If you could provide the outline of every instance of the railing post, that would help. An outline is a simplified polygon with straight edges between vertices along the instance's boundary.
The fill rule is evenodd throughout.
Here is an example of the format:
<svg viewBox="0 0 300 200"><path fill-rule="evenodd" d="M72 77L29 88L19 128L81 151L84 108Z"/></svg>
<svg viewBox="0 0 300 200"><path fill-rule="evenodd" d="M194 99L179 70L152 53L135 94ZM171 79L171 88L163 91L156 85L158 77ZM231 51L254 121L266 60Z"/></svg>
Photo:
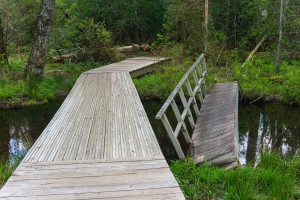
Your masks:
<svg viewBox="0 0 300 200"><path fill-rule="evenodd" d="M197 93L198 93L199 98L201 105L203 102L203 96L201 86L199 83L199 79L198 79L196 70L194 70L193 74L194 80L196 84L197 87L198 85L198 89L199 88Z"/></svg>
<svg viewBox="0 0 300 200"><path fill-rule="evenodd" d="M173 129L172 128L165 114L163 114L162 119L161 119L171 140L176 151L180 159L185 159L185 156L183 151L177 138L175 138Z"/></svg>
<svg viewBox="0 0 300 200"><path fill-rule="evenodd" d="M180 88L179 93L181 100L183 104L184 108L188 109L188 114L187 114L191 127L193 128L195 127L195 123L194 119L192 115L192 113L189 107L188 108L188 104L185 97L184 92L182 88Z"/></svg>
<svg viewBox="0 0 300 200"><path fill-rule="evenodd" d="M205 82L205 78L204 74L205 73L207 73L206 68L206 64L204 60L204 58L203 58L200 63L201 73L201 78L203 78L202 84L204 92L204 94L207 94L206 83ZM204 68L204 72L203 71L202 67L201 66L205 67Z"/></svg>
<svg viewBox="0 0 300 200"><path fill-rule="evenodd" d="M189 144L191 143L191 139L189 134L185 123L180 114L179 110L175 101L174 99L171 104L173 110L178 122L182 122L183 123L182 127L181 131L182 130L184 136L187 143Z"/></svg>
<svg viewBox="0 0 300 200"><path fill-rule="evenodd" d="M189 80L187 79L185 83L189 94L191 96L189 97L193 99L193 104L192 102L194 109L194 110L196 114L197 118L200 114L200 111L198 107L196 99L193 93L193 91L190 84Z"/></svg>

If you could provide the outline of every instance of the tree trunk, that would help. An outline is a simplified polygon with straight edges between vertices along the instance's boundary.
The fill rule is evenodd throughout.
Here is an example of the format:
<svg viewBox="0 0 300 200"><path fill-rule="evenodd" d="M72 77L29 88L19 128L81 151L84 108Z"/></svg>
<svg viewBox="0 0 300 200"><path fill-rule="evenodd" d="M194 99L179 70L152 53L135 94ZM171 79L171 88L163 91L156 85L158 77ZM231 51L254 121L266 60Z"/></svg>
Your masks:
<svg viewBox="0 0 300 200"><path fill-rule="evenodd" d="M205 0L205 36L204 41L205 39L204 44L204 50L205 54L207 53L208 45L209 28L208 25L209 27L209 9L208 0Z"/></svg>
<svg viewBox="0 0 300 200"><path fill-rule="evenodd" d="M264 35L262 39L261 40L250 54L244 63L242 64L241 68L243 68L249 61L250 63L250 61L254 55L258 50L263 43L267 37L267 35Z"/></svg>
<svg viewBox="0 0 300 200"><path fill-rule="evenodd" d="M277 51L276 66L276 72L279 73L281 61L281 51L282 41L283 25L283 10L284 0L281 0L280 12L279 29L279 38Z"/></svg>
<svg viewBox="0 0 300 200"><path fill-rule="evenodd" d="M138 19L138 9L137 0L133 0L134 16L134 31L135 39L135 43L139 44L140 42L139 26Z"/></svg>
<svg viewBox="0 0 300 200"><path fill-rule="evenodd" d="M7 47L6 39L4 30L3 26L3 22L1 16L0 17L0 61L6 63L8 63Z"/></svg>
<svg viewBox="0 0 300 200"><path fill-rule="evenodd" d="M44 66L46 62L46 53L48 46L48 38L50 33L51 27L52 22L54 17L55 4L55 0L42 0L41 3L39 13L37 17L36 24L36 33L27 66L26 65L25 73L26 77L28 75L33 76L39 78L43 77L44 71Z"/></svg>

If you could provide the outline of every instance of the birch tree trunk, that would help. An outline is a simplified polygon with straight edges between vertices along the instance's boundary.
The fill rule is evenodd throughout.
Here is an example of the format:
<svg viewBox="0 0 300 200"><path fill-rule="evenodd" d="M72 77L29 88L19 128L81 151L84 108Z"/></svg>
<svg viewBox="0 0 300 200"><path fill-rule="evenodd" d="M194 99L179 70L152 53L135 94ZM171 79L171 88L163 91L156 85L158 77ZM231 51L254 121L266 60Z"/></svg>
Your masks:
<svg viewBox="0 0 300 200"><path fill-rule="evenodd" d="M208 45L208 41L209 29L208 25L209 27L209 9L208 0L205 0L205 36L204 41L205 39L204 44L204 53L207 53Z"/></svg>
<svg viewBox="0 0 300 200"><path fill-rule="evenodd" d="M283 12L284 12L283 10L284 0L281 0L280 12L279 29L279 38L277 51L276 66L276 72L279 73L281 61L281 52L282 42L283 26Z"/></svg>
<svg viewBox="0 0 300 200"><path fill-rule="evenodd" d="M267 34L266 36L265 34L261 40L252 51L246 60L242 65L241 68L243 68L247 63L251 61L252 58L255 54L266 39L267 38Z"/></svg>
<svg viewBox="0 0 300 200"><path fill-rule="evenodd" d="M41 78L39 77L43 77L44 71L44 66L46 62L46 53L48 46L48 40L51 29L51 25L54 17L55 4L55 0L42 0L36 22L36 33L35 37L28 62L28 63L25 70L25 76L36 77Z"/></svg>
<svg viewBox="0 0 300 200"><path fill-rule="evenodd" d="M6 63L8 63L7 46L7 44L5 34L3 23L3 21L0 15L0 61Z"/></svg>

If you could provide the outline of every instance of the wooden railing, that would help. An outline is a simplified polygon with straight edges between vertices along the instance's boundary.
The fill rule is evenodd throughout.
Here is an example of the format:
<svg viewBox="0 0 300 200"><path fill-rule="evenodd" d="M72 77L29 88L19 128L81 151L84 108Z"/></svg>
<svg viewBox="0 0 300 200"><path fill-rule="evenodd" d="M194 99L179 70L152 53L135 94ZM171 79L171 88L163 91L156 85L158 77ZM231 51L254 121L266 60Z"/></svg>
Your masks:
<svg viewBox="0 0 300 200"><path fill-rule="evenodd" d="M207 75L207 69L204 54L201 54L197 60L192 66L186 73L168 98L158 113L157 112L156 119L161 119L167 132L180 159L184 159L185 155L181 147L178 137L179 133L182 132L185 139L188 144L191 144L191 139L185 120L187 116L191 128L194 129L195 127L195 119L194 119L191 107L192 106L197 118L200 114L199 104L202 104L204 97L207 92L205 82L205 78ZM171 105L173 112L175 115L178 122L174 131L167 117L166 112ZM175 99L178 94L184 109L181 114ZM192 88L191 82L189 79L192 75L192 80L195 86L193 90ZM187 101L186 94L189 96Z"/></svg>

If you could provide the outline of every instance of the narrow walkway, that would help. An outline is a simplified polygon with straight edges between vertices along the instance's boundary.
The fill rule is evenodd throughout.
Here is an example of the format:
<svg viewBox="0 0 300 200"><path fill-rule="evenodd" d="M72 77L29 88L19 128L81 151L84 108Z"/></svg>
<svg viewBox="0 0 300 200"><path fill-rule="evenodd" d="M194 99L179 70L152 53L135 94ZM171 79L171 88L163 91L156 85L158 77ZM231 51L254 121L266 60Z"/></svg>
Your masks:
<svg viewBox="0 0 300 200"><path fill-rule="evenodd" d="M145 57L131 59L85 72L79 78L68 96L51 121L26 156L20 165L0 192L0 199L100 199L185 199L161 151L151 126L130 76L129 71L134 77L153 70L157 63L166 60Z"/></svg>
<svg viewBox="0 0 300 200"><path fill-rule="evenodd" d="M238 129L238 85L236 81L231 83L215 84L212 90L206 95L201 107L199 115L193 133L191 147L191 151L194 161L198 164L204 162L208 162L217 165L224 165L228 167L232 167L238 165L238 152L239 148Z"/></svg>

